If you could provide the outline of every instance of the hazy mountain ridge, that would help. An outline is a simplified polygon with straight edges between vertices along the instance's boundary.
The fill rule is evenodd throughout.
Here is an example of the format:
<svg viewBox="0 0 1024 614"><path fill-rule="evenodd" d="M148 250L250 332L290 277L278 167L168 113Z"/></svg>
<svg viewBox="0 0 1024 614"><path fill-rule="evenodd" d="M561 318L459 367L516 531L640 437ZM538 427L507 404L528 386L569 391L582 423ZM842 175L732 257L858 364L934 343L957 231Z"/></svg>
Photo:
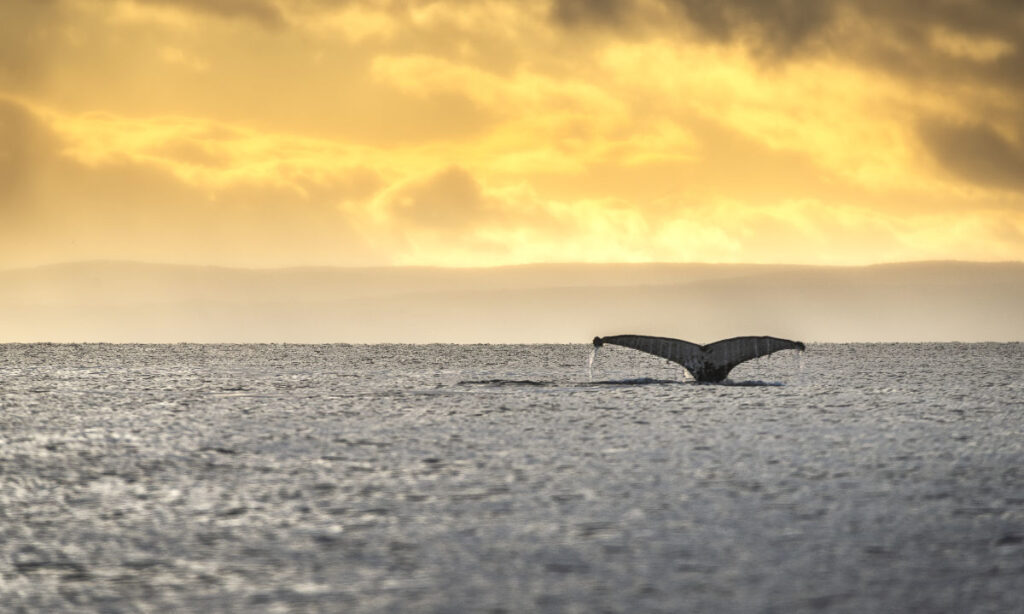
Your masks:
<svg viewBox="0 0 1024 614"><path fill-rule="evenodd" d="M0 342L26 341L197 342L585 342L593 336L629 332L676 336L704 342L741 334L770 334L812 341L945 341L1024 340L1024 263L921 262L854 267L700 264L550 264L478 269L406 268L299 268L263 270L112 262L93 262L0 271Z"/></svg>
<svg viewBox="0 0 1024 614"><path fill-rule="evenodd" d="M786 265L626 264L597 265L545 264L487 268L390 267L345 268L337 267L300 267L276 269L256 269L98 261L52 265L23 269L0 271L0 302L45 303L49 301L108 304L110 299L153 302L191 300L279 300L282 294L288 293L288 300L317 301L465 289L492 290L558 287L645 285L663 285L729 277L742 277L760 272L792 270L800 268Z"/></svg>

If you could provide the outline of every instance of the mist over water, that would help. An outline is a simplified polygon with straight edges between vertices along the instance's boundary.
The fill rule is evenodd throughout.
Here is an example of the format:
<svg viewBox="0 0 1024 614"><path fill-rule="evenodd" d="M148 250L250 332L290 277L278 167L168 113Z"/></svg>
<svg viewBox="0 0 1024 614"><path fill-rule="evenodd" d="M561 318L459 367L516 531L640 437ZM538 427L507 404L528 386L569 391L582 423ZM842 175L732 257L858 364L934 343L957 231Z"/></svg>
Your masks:
<svg viewBox="0 0 1024 614"><path fill-rule="evenodd" d="M590 611L719 612L1016 611L1024 588L1024 344L813 344L804 355L788 351L735 368L726 385L696 384L677 365L621 347L601 347L588 375L589 345L0 345L0 590L5 608L44 611L164 609L230 611Z"/></svg>
<svg viewBox="0 0 1024 614"><path fill-rule="evenodd" d="M658 264L533 265L474 269L394 268L232 269L115 262L94 262L0 271L0 342L226 342L493 343L578 342L602 335L627 333L674 337L702 344L740 335L769 335L808 342L957 341L1016 341L1024 339L1024 263L923 262L861 267L807 267L784 265Z"/></svg>

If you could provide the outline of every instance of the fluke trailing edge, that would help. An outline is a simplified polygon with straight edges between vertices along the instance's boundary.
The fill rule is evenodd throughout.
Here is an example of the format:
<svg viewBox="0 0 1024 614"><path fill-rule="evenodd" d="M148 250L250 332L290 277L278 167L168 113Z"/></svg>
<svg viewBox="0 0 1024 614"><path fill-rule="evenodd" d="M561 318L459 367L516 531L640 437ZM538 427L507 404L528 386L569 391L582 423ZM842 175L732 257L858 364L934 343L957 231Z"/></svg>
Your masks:
<svg viewBox="0 0 1024 614"><path fill-rule="evenodd" d="M702 346L689 342L671 338L636 335L617 335L605 337L594 337L593 342L595 348L607 343L627 347L658 356L683 366L699 382L719 382L725 379L733 368L745 361L774 353L781 350L793 349L803 351L806 346L801 342L766 336L749 336L730 338Z"/></svg>

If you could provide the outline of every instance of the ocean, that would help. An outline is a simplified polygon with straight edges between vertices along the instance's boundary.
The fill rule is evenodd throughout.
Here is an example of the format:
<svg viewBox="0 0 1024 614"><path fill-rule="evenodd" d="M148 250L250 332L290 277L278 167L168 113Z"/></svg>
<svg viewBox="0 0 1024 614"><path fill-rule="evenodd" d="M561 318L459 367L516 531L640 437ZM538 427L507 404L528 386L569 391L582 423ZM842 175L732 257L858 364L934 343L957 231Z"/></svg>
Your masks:
<svg viewBox="0 0 1024 614"><path fill-rule="evenodd" d="M810 344L804 353L785 352L738 367L725 384L696 384L676 365L624 348L602 347L588 371L589 345L138 345L0 344L0 611L9 612L999 612L1024 612L1024 343L944 344Z"/></svg>

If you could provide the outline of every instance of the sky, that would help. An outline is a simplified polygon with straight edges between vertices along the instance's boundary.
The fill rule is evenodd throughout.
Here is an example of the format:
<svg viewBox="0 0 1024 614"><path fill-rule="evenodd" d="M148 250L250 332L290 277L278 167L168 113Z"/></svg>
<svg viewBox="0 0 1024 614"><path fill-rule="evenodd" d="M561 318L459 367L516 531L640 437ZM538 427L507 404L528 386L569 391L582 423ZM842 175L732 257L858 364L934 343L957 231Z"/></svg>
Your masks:
<svg viewBox="0 0 1024 614"><path fill-rule="evenodd" d="M0 3L0 268L99 259L254 267L407 265L482 266L543 262L729 262L849 265L928 259L1024 260L1024 9L1018 0L720 0L486 0L481 2L404 0L6 0Z"/></svg>

